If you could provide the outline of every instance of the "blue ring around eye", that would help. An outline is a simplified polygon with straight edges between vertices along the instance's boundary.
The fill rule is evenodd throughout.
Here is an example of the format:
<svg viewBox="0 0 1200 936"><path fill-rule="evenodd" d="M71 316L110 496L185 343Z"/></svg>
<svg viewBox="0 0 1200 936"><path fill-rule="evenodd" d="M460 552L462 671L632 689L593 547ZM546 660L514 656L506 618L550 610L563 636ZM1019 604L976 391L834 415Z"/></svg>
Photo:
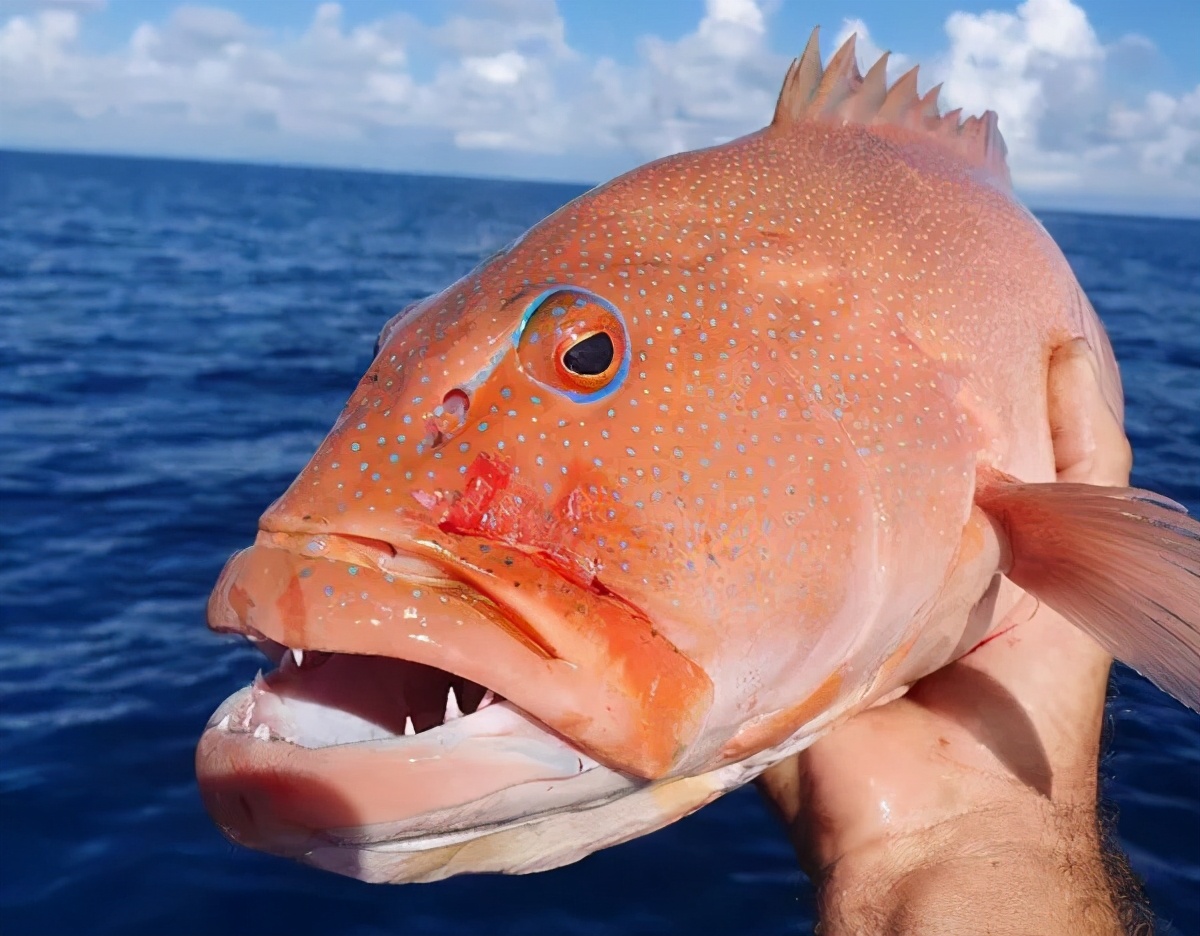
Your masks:
<svg viewBox="0 0 1200 936"><path fill-rule="evenodd" d="M623 315L614 305L591 291L575 286L557 285L544 291L533 299L523 314L521 320L512 337L512 342L514 349L518 348L523 334L530 319L548 297L560 292L569 292L578 293L586 296L609 311L620 324L623 334L623 351L621 363L610 381L604 386L589 393L582 393L564 390L545 383L531 376L530 379L553 392L579 403L588 403L598 401L608 396L622 385L629 371L631 362L631 343Z"/></svg>

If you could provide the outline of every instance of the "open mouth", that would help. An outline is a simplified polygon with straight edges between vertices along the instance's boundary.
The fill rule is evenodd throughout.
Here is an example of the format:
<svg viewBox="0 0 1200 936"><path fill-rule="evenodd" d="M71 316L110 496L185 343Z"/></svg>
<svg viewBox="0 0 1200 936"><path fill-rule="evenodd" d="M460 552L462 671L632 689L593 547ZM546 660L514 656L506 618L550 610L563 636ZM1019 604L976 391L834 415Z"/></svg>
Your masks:
<svg viewBox="0 0 1200 936"><path fill-rule="evenodd" d="M506 712L583 757L645 780L665 775L698 730L711 701L711 683L704 671L676 649L636 608L604 589L573 582L551 564L505 544L426 529L405 531L403 550L376 538L327 532L262 531L253 547L233 556L223 572L209 603L209 626L256 640L282 665L221 711L213 726L310 749L362 741L421 741L427 733L452 739Z"/></svg>
<svg viewBox="0 0 1200 936"><path fill-rule="evenodd" d="M608 771L508 701L479 684L431 666L393 658L290 650L265 639L259 646L280 660L278 667L229 698L215 713L197 747L197 773L204 802L220 829L238 843L366 879L391 879L393 871L380 871L376 863L398 868L407 862L404 856L472 840L493 830L521 824L591 796L594 787L610 794L630 782ZM394 859L375 849L396 850Z"/></svg>
<svg viewBox="0 0 1200 936"><path fill-rule="evenodd" d="M439 729L506 701L491 690L473 681L424 664L384 657L290 649L263 637L256 642L260 650L276 663L276 668L255 681L236 709L224 712L214 727L237 733L247 733L259 740L280 740L309 749L364 742L414 737ZM468 728L485 727L482 719L472 721Z"/></svg>
<svg viewBox="0 0 1200 936"><path fill-rule="evenodd" d="M208 728L257 741L274 741L312 750L373 742L408 743L413 751L434 745L447 751L471 739L534 737L555 756L544 758L555 770L581 773L599 764L525 711L484 685L429 665L396 658L288 648L264 636L247 636L276 667L256 676L252 684L230 698L209 721Z"/></svg>

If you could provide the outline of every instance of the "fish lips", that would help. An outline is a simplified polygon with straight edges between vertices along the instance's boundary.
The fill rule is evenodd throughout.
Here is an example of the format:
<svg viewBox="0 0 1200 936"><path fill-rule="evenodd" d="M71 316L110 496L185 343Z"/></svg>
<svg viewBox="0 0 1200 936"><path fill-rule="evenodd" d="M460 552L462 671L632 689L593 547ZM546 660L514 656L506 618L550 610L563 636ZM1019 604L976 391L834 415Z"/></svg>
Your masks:
<svg viewBox="0 0 1200 936"><path fill-rule="evenodd" d="M196 764L202 798L212 818L231 840L246 846L324 866L312 856L321 855L336 864L329 869L365 879L377 878L366 861L357 866L354 855L383 845L398 852L385 880L419 880L421 862L405 856L455 845L601 796L621 795L641 782L599 766L508 703L499 702L469 716L418 734L312 748L276 739L274 729L259 734L236 729L254 717L260 730L286 719L286 710L261 680L231 696L215 713L197 747Z"/></svg>
<svg viewBox="0 0 1200 936"><path fill-rule="evenodd" d="M582 753L619 772L646 780L667 777L699 733L713 700L713 685L706 672L665 639L637 609L600 587L588 587L569 580L550 563L510 545L445 534L431 527L398 546L351 535L263 530L254 546L231 557L209 601L210 628L268 639L291 648L394 658L432 666L488 688Z"/></svg>

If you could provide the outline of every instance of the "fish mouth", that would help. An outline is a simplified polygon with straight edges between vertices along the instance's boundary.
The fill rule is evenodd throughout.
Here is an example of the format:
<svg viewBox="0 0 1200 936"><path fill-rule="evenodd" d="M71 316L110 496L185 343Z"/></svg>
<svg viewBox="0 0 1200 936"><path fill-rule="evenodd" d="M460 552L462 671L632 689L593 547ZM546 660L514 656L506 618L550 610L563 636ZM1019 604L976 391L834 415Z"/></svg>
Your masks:
<svg viewBox="0 0 1200 936"><path fill-rule="evenodd" d="M278 666L226 700L211 717L197 750L197 769L204 803L222 831L236 843L323 866L341 851L384 843L404 851L420 851L475 838L504 827L524 823L574 803L601 779L588 773L610 774L599 784L609 796L637 786L637 781L600 769L598 763L491 690L431 666L393 658L297 650L263 637L256 644ZM366 878L368 866L348 866L343 856L330 869ZM534 795L538 806L532 811L525 805Z"/></svg>
<svg viewBox="0 0 1200 936"><path fill-rule="evenodd" d="M262 530L253 546L230 559L209 602L210 628L244 635L279 665L228 699L213 715L197 749L197 773L208 810L230 838L252 847L300 858L320 852L319 843L385 842L415 849L475 836L587 801L594 802L668 776L698 732L712 700L712 685L705 672L656 632L644 616L601 587L588 587L563 576L550 561L501 544L424 529L386 540L354 532Z"/></svg>

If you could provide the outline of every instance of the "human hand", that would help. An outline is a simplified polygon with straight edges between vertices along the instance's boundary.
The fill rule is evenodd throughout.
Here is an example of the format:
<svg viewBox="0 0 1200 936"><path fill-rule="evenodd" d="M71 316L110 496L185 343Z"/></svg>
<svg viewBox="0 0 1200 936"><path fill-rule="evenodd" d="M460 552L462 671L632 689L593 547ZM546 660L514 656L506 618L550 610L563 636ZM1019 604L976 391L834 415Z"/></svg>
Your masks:
<svg viewBox="0 0 1200 936"><path fill-rule="evenodd" d="M996 636L965 657L917 682L904 697L861 713L796 756L771 768L759 780L759 789L785 822L804 868L817 887L821 933L1021 933L1124 934L1127 921L1120 897L1122 859L1106 855L1097 812L1097 764L1110 659L1093 641L1055 612L1026 594L993 632ZM1051 375L1051 418L1059 480L1126 485L1132 459L1119 423L1103 402L1091 358L1081 346L1070 346L1057 356ZM1055 380L1070 391L1055 395Z"/></svg>

